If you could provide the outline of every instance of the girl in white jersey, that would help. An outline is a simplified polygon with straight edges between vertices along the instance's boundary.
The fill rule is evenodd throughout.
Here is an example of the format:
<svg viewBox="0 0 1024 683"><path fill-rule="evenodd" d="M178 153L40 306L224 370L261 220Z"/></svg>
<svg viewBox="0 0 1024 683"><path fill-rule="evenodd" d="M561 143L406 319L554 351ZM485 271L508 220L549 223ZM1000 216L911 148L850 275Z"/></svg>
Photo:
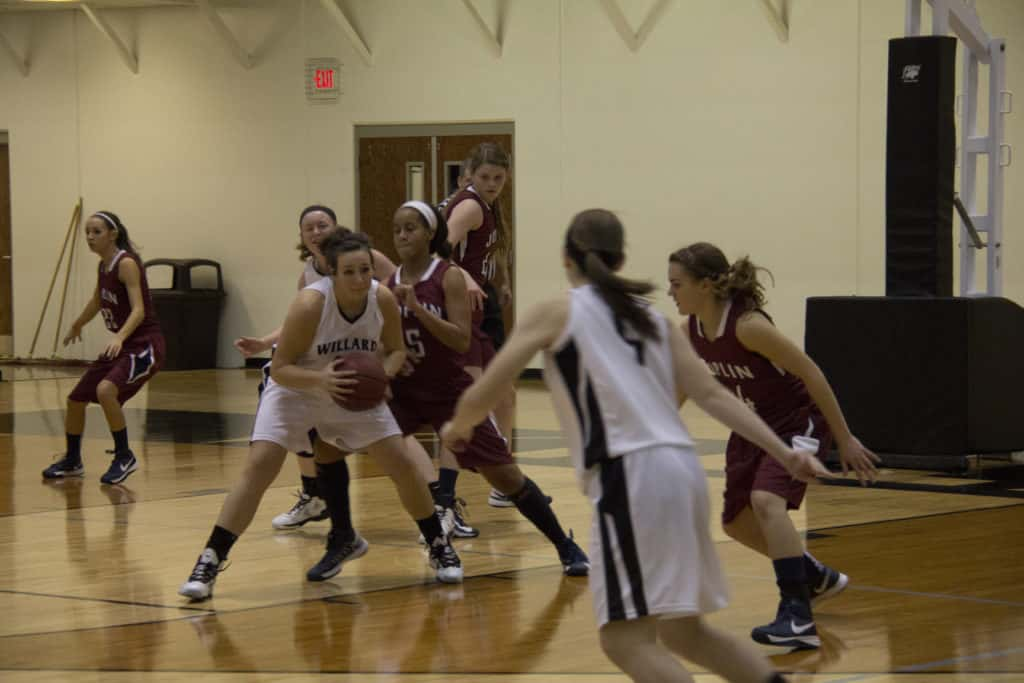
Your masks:
<svg viewBox="0 0 1024 683"><path fill-rule="evenodd" d="M392 377L402 368L406 355L398 306L391 292L372 279L372 254L366 235L337 230L324 237L320 246L333 274L301 290L288 311L271 364L271 378L260 400L252 435L248 462L241 479L225 499L218 521L188 580L179 588L179 593L194 600L206 600L232 545L251 522L263 494L279 473L287 452L302 449L311 428L318 432L315 449L318 475L332 521L324 558L306 574L309 580L321 581L338 574L343 563L365 555L369 545L352 528L347 495L348 471L343 459L347 452L366 451L395 484L404 507L418 525L428 544L431 565L442 582L462 582L462 570L459 558L443 533L425 480L403 444L401 433L385 403L367 411L351 412L335 404L331 397L342 399L351 391L353 371L336 369L334 362L350 350L382 351L384 371Z"/></svg>
<svg viewBox="0 0 1024 683"><path fill-rule="evenodd" d="M298 282L298 289L301 290L326 276L329 271L319 247L320 241L327 232L337 228L336 213L329 207L321 205L311 205L302 210L299 221L300 242L297 246L304 267ZM291 509L274 517L271 525L278 530L296 529L309 522L327 519L328 515L325 503L317 485L317 475L310 443L296 453L301 480L301 487L297 501ZM246 358L273 348L277 342L281 332L281 327L262 337L241 337L235 340L234 345ZM373 249L374 275L379 281L386 281L395 270L395 265L381 252ZM270 368L269 363L264 367L264 378L259 387L260 395L265 387Z"/></svg>
<svg viewBox="0 0 1024 683"><path fill-rule="evenodd" d="M730 681L765 683L784 680L751 646L709 626L701 615L726 605L725 584L709 532L708 494L705 476L677 410L684 396L779 460L796 479L808 480L829 474L814 457L791 450L761 420L715 380L681 333L637 297L653 291L653 285L626 280L614 274L623 264L623 228L615 214L595 208L576 215L567 231L562 261L573 288L568 295L537 305L522 318L508 341L479 380L462 395L454 418L443 428L443 439L457 449L535 354L545 351L545 373L583 490L595 508L591 542L591 586L603 650L614 663L635 680L692 681L671 650Z"/></svg>

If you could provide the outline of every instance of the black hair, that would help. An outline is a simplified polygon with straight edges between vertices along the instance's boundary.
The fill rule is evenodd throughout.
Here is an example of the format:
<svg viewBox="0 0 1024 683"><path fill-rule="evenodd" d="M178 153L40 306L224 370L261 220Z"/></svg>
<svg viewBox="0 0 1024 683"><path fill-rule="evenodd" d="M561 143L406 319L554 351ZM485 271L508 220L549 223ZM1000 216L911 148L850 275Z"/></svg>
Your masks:
<svg viewBox="0 0 1024 683"><path fill-rule="evenodd" d="M624 261L624 228L618 217L612 212L602 209L590 209L578 213L571 222L565 237L565 251L584 276L594 284L617 320L625 320L638 334L650 339L658 340L661 336L649 312L647 303L643 298L655 289L652 283L626 279L615 274Z"/></svg>
<svg viewBox="0 0 1024 683"><path fill-rule="evenodd" d="M447 222L442 211L430 204L427 204L434 215L437 227L431 240L429 246L429 253L437 256L443 259L449 259L452 252L452 246L448 241L448 231ZM428 231L431 230L429 223L424 215L416 208L409 206L404 206L400 208L408 208L415 212L418 220Z"/></svg>

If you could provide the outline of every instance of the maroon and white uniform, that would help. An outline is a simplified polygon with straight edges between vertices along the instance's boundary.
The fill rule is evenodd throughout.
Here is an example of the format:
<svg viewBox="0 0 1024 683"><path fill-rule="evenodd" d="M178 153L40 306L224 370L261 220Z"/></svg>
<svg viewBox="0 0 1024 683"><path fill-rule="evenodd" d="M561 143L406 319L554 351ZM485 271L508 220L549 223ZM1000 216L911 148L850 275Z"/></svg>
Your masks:
<svg viewBox="0 0 1024 683"><path fill-rule="evenodd" d="M477 229L469 231L464 239L453 247L452 260L471 275L481 289L494 279L496 271L495 261L498 239L497 225L493 209L470 186L457 193L445 207L446 219L450 218L456 206L465 201L474 201L479 205L483 214L483 222ZM485 368L496 353L492 339L481 328L483 317L483 311L474 311L470 351L466 355L466 366Z"/></svg>
<svg viewBox="0 0 1024 683"><path fill-rule="evenodd" d="M124 250L119 250L108 265L100 262L98 272L98 289L100 304L100 314L108 330L115 334L123 327L131 313L131 304L127 288L119 279L118 270L122 259L130 259L135 262L139 270L144 312L144 318L122 345L121 352L113 359L100 358L92 362L69 396L71 400L82 402L97 402L96 389L101 380L107 380L119 387L118 400L123 403L136 394L143 384L159 370L165 357L165 343L153 306L144 267L138 255Z"/></svg>
<svg viewBox="0 0 1024 683"><path fill-rule="evenodd" d="M465 356L446 345L431 333L407 307L400 306L403 332L408 355L405 367L391 382L393 397L389 405L404 436L413 433L423 424L428 424L437 432L453 416L458 399L473 380L464 370ZM507 442L499 433L493 419L489 418L477 426L465 450L455 454L461 467L474 470L478 465L499 465L513 462ZM443 319L447 319L443 281L451 265L435 257L422 277L413 287L418 301L428 310ZM388 281L388 286L394 288L402 279L400 266Z"/></svg>
<svg viewBox="0 0 1024 683"><path fill-rule="evenodd" d="M822 457L831 445L831 435L821 413L810 397L802 380L778 367L766 358L744 347L735 335L738 318L749 312L739 301L731 301L727 305L714 341L709 340L697 316L691 315L688 322L689 337L697 353L706 363L712 374L728 389L755 411L785 443L792 443L793 437L800 436L818 440L818 456ZM726 483L723 523L731 522L749 503L751 490L765 490L786 499L788 509L798 509L806 490L806 484L793 479L777 461L761 449L733 432L728 442L726 456ZM752 314L771 319L763 310L753 309Z"/></svg>

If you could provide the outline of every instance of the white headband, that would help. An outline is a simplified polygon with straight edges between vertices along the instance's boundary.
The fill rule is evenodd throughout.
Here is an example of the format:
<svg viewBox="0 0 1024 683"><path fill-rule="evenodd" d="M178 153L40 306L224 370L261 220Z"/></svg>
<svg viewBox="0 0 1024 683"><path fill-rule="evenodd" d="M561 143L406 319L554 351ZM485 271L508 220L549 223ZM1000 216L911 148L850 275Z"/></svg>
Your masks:
<svg viewBox="0 0 1024 683"><path fill-rule="evenodd" d="M102 212L96 212L94 215L102 218L112 229L117 230L117 226L115 221L107 214L101 211Z"/></svg>
<svg viewBox="0 0 1024 683"><path fill-rule="evenodd" d="M429 205L424 202L417 200L412 200L404 203L400 208L413 208L425 218L431 230L436 230L438 226L437 223L437 218L434 212Z"/></svg>

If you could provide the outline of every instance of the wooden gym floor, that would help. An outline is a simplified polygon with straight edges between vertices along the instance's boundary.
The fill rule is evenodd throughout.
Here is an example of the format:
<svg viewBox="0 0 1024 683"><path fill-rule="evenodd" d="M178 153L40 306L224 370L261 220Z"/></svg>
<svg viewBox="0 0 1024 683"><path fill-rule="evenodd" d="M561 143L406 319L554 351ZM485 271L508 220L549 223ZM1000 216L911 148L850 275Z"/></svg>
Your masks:
<svg viewBox="0 0 1024 683"><path fill-rule="evenodd" d="M62 406L78 371L5 367L0 402L0 680L11 683L57 680L158 683L201 676L204 683L322 679L333 681L530 681L624 681L600 652L585 580L563 578L554 550L515 511L486 505L487 487L477 475L463 473L458 486L481 537L457 543L468 577L462 586L438 586L426 568L414 526L400 509L393 488L363 455L351 458L355 524L371 544L371 552L325 584L306 583L303 572L320 557L326 523L312 523L297 532L273 532L269 519L291 506L299 475L291 459L266 497L253 525L231 552L232 566L220 576L213 600L193 606L175 594L204 544L226 492L243 464L256 396L256 371L163 372L127 407L129 434L142 468L119 487L98 484L108 462L109 435L99 408L90 408L84 450L86 478L43 484L39 473L63 447ZM819 651L789 653L764 650L799 682L1024 682L1024 472L996 462L966 477L907 471L885 471L882 485L867 489L842 484L814 487L796 519L815 555L851 576L851 587L816 613L823 646ZM576 485L543 387L527 382L519 391L515 450L526 471L550 494L563 523L587 542L589 513ZM776 593L770 563L732 542L715 526L715 536L732 591L732 604L711 621L740 636L774 616ZM709 477L718 514L726 432L690 406L683 410ZM697 670L699 683L720 680Z"/></svg>

